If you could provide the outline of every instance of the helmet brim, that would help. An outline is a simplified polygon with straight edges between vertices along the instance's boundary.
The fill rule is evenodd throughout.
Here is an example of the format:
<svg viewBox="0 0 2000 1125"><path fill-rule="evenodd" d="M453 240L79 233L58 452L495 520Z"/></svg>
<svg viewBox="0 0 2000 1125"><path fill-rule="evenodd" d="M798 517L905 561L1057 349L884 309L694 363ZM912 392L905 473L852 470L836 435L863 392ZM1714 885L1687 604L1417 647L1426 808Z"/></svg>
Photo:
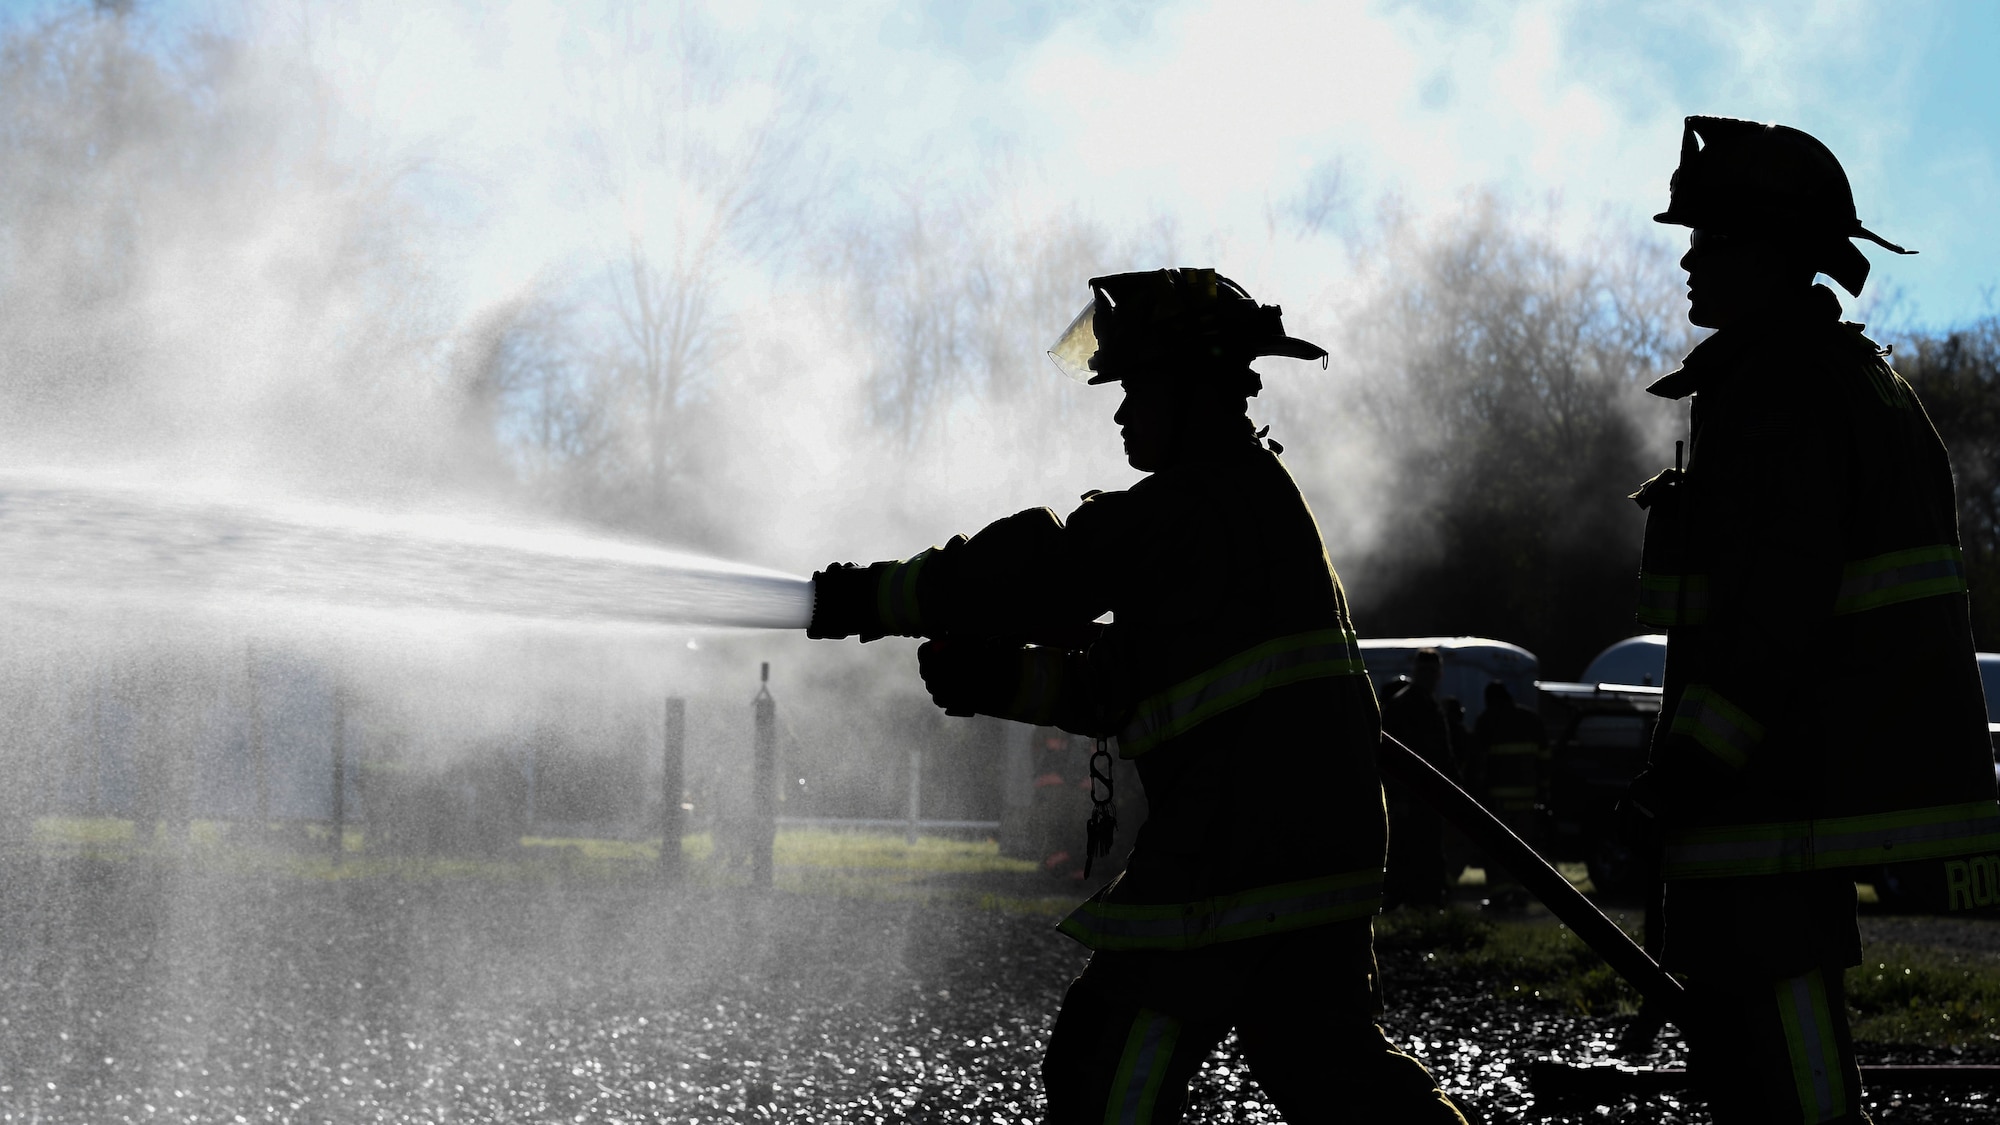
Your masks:
<svg viewBox="0 0 2000 1125"><path fill-rule="evenodd" d="M1046 353L1066 377L1089 386L1120 381L1130 375L1142 373L1149 364L1126 347L1114 348L1115 357L1100 356L1100 341L1095 330L1095 315L1103 298L1101 283L1108 279L1094 278L1091 284L1098 292L1081 309ZM1240 355L1247 353L1246 357L1279 356L1304 360L1319 360L1323 369L1329 364L1329 352L1306 340L1278 334L1241 341ZM1277 308L1269 307L1271 327L1280 329ZM1250 297L1232 282L1228 282L1248 302ZM1107 357L1112 360L1109 371L1103 370Z"/></svg>
<svg viewBox="0 0 2000 1125"><path fill-rule="evenodd" d="M1298 338L1284 336L1260 342L1255 354L1261 356L1267 355L1288 357L1303 360L1320 360L1323 368L1328 365L1329 353L1326 349Z"/></svg>

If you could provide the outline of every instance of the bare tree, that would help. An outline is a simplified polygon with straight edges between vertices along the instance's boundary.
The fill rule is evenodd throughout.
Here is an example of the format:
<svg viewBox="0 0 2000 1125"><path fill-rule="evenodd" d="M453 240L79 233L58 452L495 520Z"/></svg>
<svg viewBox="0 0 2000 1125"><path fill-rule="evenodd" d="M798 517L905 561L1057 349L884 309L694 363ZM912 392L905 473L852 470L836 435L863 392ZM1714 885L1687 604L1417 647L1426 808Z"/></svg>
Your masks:
<svg viewBox="0 0 2000 1125"><path fill-rule="evenodd" d="M1909 331L1897 343L1894 366L1911 382L1949 452L1956 485L1959 527L1972 594L1973 626L1980 649L2000 649L2000 315L1992 314L1954 329Z"/></svg>
<svg viewBox="0 0 2000 1125"><path fill-rule="evenodd" d="M915 189L904 192L895 222L850 230L835 269L843 276L849 316L873 360L868 383L872 416L907 446L939 435L955 406L966 404L1021 414L1011 428L1029 446L1063 438L1062 420L1077 408L1077 397L1049 363L1045 351L1091 295L1086 280L1099 274L1160 266L1170 262L1175 231L1163 221L1121 235L1073 210L1026 215L1011 205L1014 170L1002 167L980 191L938 198Z"/></svg>
<svg viewBox="0 0 2000 1125"><path fill-rule="evenodd" d="M1343 309L1334 370L1280 394L1289 430L1321 435L1299 444L1295 466L1312 488L1335 496L1334 527L1357 519L1381 529L1364 554L1342 558L1364 627L1373 634L1479 632L1527 644L1558 674L1629 631L1641 514L1624 495L1670 459L1676 409L1643 394L1643 386L1677 360L1692 339L1677 309L1671 251L1662 243L1615 231L1580 248L1565 247L1536 216L1481 198L1438 228L1394 218L1367 249L1380 268L1374 284ZM1341 488L1343 476L1376 472L1365 489Z"/></svg>
<svg viewBox="0 0 2000 1125"><path fill-rule="evenodd" d="M675 477L686 473L691 452L691 408L729 347L737 316L726 295L773 255L795 244L819 186L815 127L826 108L806 68L793 56L760 57L754 45L727 41L683 5L655 25L650 10L635 3L613 17L619 35L611 58L605 58L588 145L629 227L619 251L604 264L598 291L611 316L597 359L623 399L625 431L635 444L647 509L656 523L669 510Z"/></svg>

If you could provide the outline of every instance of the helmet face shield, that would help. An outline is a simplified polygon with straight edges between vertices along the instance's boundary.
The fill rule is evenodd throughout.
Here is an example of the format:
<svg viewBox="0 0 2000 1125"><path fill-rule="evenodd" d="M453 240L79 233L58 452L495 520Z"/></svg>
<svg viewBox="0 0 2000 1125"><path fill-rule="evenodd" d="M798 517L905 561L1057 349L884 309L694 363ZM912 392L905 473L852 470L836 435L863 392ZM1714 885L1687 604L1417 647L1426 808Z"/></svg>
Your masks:
<svg viewBox="0 0 2000 1125"><path fill-rule="evenodd" d="M1094 298L1075 317L1047 353L1064 375L1080 383L1089 383L1094 374L1089 363L1098 350L1099 345L1094 326L1097 302Z"/></svg>

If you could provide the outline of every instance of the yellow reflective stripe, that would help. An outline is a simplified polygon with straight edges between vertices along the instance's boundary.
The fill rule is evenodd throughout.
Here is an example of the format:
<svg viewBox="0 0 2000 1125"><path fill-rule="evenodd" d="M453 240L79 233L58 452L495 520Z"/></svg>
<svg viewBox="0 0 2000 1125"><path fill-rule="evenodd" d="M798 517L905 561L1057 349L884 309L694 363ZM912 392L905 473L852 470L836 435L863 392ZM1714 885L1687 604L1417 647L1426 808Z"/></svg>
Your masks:
<svg viewBox="0 0 2000 1125"><path fill-rule="evenodd" d="M1151 1122L1159 1091L1165 1078L1180 1029L1180 1021L1164 1013L1142 1008L1136 1014L1107 1099L1104 1121L1108 1125L1147 1125Z"/></svg>
<svg viewBox="0 0 2000 1125"><path fill-rule="evenodd" d="M897 635L922 636L924 631L917 599L917 580L923 566L935 549L927 549L908 559L885 566L878 584L877 607L879 620L887 632Z"/></svg>
<svg viewBox="0 0 2000 1125"><path fill-rule="evenodd" d="M1048 726L1054 719L1061 693L1065 652L1059 648L1030 647L1022 651L1019 685L1006 718Z"/></svg>
<svg viewBox="0 0 2000 1125"><path fill-rule="evenodd" d="M1764 727L1709 686L1692 683L1684 692L1677 707L1671 729L1672 733L1686 735L1733 768L1742 769L1748 762L1748 753L1764 736Z"/></svg>
<svg viewBox="0 0 2000 1125"><path fill-rule="evenodd" d="M1709 609L1709 585L1707 576L1662 574L1641 571L1636 617L1639 623L1664 627L1705 624Z"/></svg>
<svg viewBox="0 0 2000 1125"><path fill-rule="evenodd" d="M1837 818L1702 828L1669 833L1663 850L1662 871L1668 878L1700 878L1793 873L1962 856L2000 849L2000 803L1990 799L1968 803Z"/></svg>
<svg viewBox="0 0 2000 1125"><path fill-rule="evenodd" d="M1371 917L1380 907L1382 873L1379 867L1271 886L1194 902L1170 904L1110 904L1094 898L1077 907L1057 928L1093 950L1184 950L1335 922Z"/></svg>
<svg viewBox="0 0 2000 1125"><path fill-rule="evenodd" d="M1776 982L1776 999L1804 1122L1813 1125L1845 1115L1847 1098L1838 1047L1822 970Z"/></svg>
<svg viewBox="0 0 2000 1125"><path fill-rule="evenodd" d="M1967 592L1963 554L1958 547L1950 545L1932 545L1893 552L1845 564L1833 611L1836 615L1859 612L1928 597Z"/></svg>
<svg viewBox="0 0 2000 1125"><path fill-rule="evenodd" d="M1238 654L1201 673L1139 703L1118 737L1121 757L1132 758L1190 730L1210 718L1251 701L1266 691L1304 680L1365 673L1355 633L1347 628L1332 628L1280 637Z"/></svg>

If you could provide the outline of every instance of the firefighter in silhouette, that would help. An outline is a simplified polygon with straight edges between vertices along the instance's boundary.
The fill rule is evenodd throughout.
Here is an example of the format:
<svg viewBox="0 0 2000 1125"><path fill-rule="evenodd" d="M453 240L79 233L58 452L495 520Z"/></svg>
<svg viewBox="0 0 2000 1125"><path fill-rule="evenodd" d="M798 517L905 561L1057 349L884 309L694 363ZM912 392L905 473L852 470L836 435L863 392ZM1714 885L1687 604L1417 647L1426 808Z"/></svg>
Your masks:
<svg viewBox="0 0 2000 1125"><path fill-rule="evenodd" d="M1546 782L1547 745L1543 720L1538 713L1516 704L1504 681L1492 680L1484 689L1484 709L1475 724L1473 739L1478 757L1476 784L1484 805L1526 841L1533 842L1539 833L1536 808Z"/></svg>
<svg viewBox="0 0 2000 1125"><path fill-rule="evenodd" d="M1488 682L1483 695L1484 707L1472 731L1473 756L1467 767L1468 778L1482 803L1517 835L1533 845L1539 839L1541 823L1537 807L1545 795L1549 752L1542 718L1537 712L1516 704L1506 684L1498 679ZM1486 857L1487 906L1494 909L1520 909L1529 899L1510 870Z"/></svg>
<svg viewBox="0 0 2000 1125"><path fill-rule="evenodd" d="M1870 269L1852 238L1907 253L1861 226L1843 170L1823 144L1797 129L1722 118L1689 116L1664 222L1693 228L1686 257L1691 322L1716 330L1650 393L1693 402L1687 467L1663 471L1633 496L1648 511L1638 620L1669 632L1662 712L1647 766L1621 806L1633 829L1657 831L1666 886L1663 962L1688 978L1690 1066L1719 1122L1864 1121L1841 974L1861 959L1851 866L2000 851L2000 826L1947 455L1912 390L1815 277L1823 273L1857 296ZM1773 652L1813 653L1813 660L1772 659Z"/></svg>
<svg viewBox="0 0 2000 1125"><path fill-rule="evenodd" d="M1440 906L1444 900L1446 872L1444 825L1441 815L1404 786L1392 781L1387 787L1389 830L1384 896L1385 906ZM1450 778L1461 776L1453 754L1450 727L1436 692L1442 676L1442 655L1432 647L1416 651L1410 677L1393 680L1384 695L1382 728Z"/></svg>
<svg viewBox="0 0 2000 1125"><path fill-rule="evenodd" d="M1341 588L1305 500L1245 410L1262 383L1249 364L1258 355L1324 359L1323 349L1285 335L1279 314L1212 270L1178 269L1092 278L1093 297L1050 353L1065 373L1092 384L1122 382L1124 399L1116 413L1129 463L1149 475L1127 491L1090 493L1066 520L1036 508L907 559L863 568L837 565L817 574L812 636L926 636L919 663L932 697L949 712L989 714L1116 740L1117 754L1136 763L1150 810L1124 871L1059 925L1095 953L1066 995L1042 1066L1051 1122L1178 1121L1189 1081L1211 1049L1234 1027L1257 1079L1288 1119L1399 1122L1462 1122L1424 1068L1384 1038L1370 927L1381 893L1385 814L1375 760L1380 720ZM1094 814L1087 844L1095 855L1108 847L1111 824Z"/></svg>

